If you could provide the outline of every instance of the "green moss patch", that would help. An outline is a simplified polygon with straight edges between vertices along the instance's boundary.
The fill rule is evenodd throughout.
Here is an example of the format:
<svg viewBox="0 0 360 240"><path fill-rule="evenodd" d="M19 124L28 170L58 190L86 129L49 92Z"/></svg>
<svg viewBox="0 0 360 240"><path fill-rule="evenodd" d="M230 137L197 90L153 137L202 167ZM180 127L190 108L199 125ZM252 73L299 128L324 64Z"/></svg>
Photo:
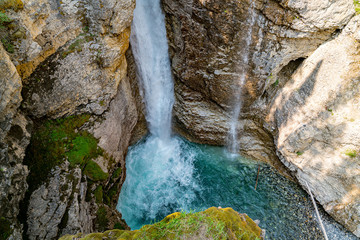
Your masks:
<svg viewBox="0 0 360 240"><path fill-rule="evenodd" d="M193 213L175 213L168 216L161 221L152 225L143 226L140 230L131 231L123 230L112 230L101 233L96 233L83 236L76 236L80 239L132 239L155 239L159 240L176 239L231 239L254 240L260 240L261 230L247 215L238 213L230 208L220 209L213 207L203 212ZM60 240L73 239L68 235L61 238Z"/></svg>
<svg viewBox="0 0 360 240"><path fill-rule="evenodd" d="M10 221L9 221L3 217L0 217L0 240L4 240L8 239L8 237L12 234L13 230L11 229L11 225Z"/></svg>
<svg viewBox="0 0 360 240"><path fill-rule="evenodd" d="M84 172L91 180L95 181L99 181L106 180L109 176L109 174L102 171L102 170L98 164L91 160L87 163L87 164L84 170Z"/></svg>
<svg viewBox="0 0 360 240"><path fill-rule="evenodd" d="M106 176L106 174L102 172L97 172L98 168L90 160L95 158L103 153L103 150L97 146L97 140L92 135L85 131L80 129L89 119L91 115L83 114L85 115L72 116L60 119L45 121L36 129L32 136L31 141L27 150L24 163L29 166L30 172L29 178L28 180L31 188L35 188L47 179L49 173L54 167L59 165L68 159L71 167L79 166L84 169L96 180L103 180ZM90 162L90 166L87 167L88 162Z"/></svg>
<svg viewBox="0 0 360 240"><path fill-rule="evenodd" d="M98 225L98 229L102 230L103 232L107 227L108 223L107 212L105 207L101 206L98 210L96 214L97 218L96 219L96 224Z"/></svg>
<svg viewBox="0 0 360 240"><path fill-rule="evenodd" d="M8 17L6 13L0 12L0 39L3 46L6 51L10 53L14 53L15 50L12 41L11 37L9 33L9 29L8 27L13 20L12 19Z"/></svg>
<svg viewBox="0 0 360 240"><path fill-rule="evenodd" d="M94 195L96 203L98 203L98 204L103 202L103 189L101 185L97 187L94 192Z"/></svg>

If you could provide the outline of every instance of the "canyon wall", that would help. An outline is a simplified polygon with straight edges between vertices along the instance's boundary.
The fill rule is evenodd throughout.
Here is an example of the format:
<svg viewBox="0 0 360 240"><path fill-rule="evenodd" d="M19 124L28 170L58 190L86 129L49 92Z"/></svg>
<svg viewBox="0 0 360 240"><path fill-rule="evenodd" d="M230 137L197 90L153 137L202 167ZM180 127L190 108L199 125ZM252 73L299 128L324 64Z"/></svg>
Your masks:
<svg viewBox="0 0 360 240"><path fill-rule="evenodd" d="M14 1L6 0L1 3L0 54L0 196L0 224L6 231L4 236L21 240L23 233L30 239L55 239L64 234L87 233L116 227L127 228L115 208L121 185L125 178L125 157L129 144L135 142L146 133L146 122L132 55L128 49L131 22L136 0L108 0L76 1L34 0ZM317 199L335 219L359 236L360 197L359 148L359 78L360 74L358 54L359 44L359 18L354 16L352 0L316 1L255 0L253 13L256 20L252 30L248 71L242 94L243 107L238 120L239 151L247 156L273 164L286 173L283 165L305 186L307 182ZM240 70L244 68L243 58L245 39L249 31L249 1L213 0L163 0L175 87L174 126L177 132L195 142L219 145L226 144L232 112Z"/></svg>
<svg viewBox="0 0 360 240"><path fill-rule="evenodd" d="M138 117L140 106L136 80L128 77L126 54L129 44L130 29L135 0L77 1L33 0L15 1L6 1L0 3L1 13L0 44L0 80L2 88L0 98L0 129L1 159L0 184L1 224L4 231L2 237L13 239L22 239L23 234L30 239L55 239L64 234L70 233L99 231L114 227L127 228L116 208L118 195L125 177L125 157Z"/></svg>
<svg viewBox="0 0 360 240"><path fill-rule="evenodd" d="M348 21L354 16L354 6L352 0L330 1L294 1L254 0L254 9L249 11L251 1L210 1L195 0L191 1L163 0L166 19L175 85L176 102L174 108L174 123L176 131L195 142L224 145L228 143L228 135L233 109L237 103L234 94L238 92L241 68L248 69L244 85L241 91L242 108L238 121L238 138L241 153L253 158L268 162L279 168L279 158L303 185L308 182L316 197L328 213L359 237L359 229L359 139L356 133L358 126L358 79L360 75L357 65L357 20ZM245 66L242 55L249 54L249 66ZM251 44L247 47L246 38L251 31ZM255 25L250 25L251 14L255 14ZM245 52L249 48L249 53Z"/></svg>

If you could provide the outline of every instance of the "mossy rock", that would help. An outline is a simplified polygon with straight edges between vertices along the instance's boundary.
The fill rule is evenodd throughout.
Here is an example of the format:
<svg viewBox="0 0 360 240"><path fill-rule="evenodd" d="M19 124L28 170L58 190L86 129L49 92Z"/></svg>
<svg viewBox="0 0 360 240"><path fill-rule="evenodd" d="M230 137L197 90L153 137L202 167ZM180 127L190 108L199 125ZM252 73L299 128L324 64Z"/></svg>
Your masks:
<svg viewBox="0 0 360 240"><path fill-rule="evenodd" d="M253 240L261 240L261 229L245 214L240 214L230 208L218 208L212 207L202 212L194 213L181 213L179 212L171 214L158 223L143 226L140 230L131 231L123 230L110 230L103 233L99 233L80 236L65 236L59 239L61 240L80 239L95 239L125 240L136 239L155 239L159 240L164 239L168 240L177 239L230 239Z"/></svg>
<svg viewBox="0 0 360 240"><path fill-rule="evenodd" d="M28 180L31 190L35 189L48 178L50 172L54 167L58 166L67 160L70 162L70 167L80 166L88 176L95 181L107 179L108 174L104 173L96 163L91 161L92 160L103 154L103 150L97 146L98 140L89 133L80 129L88 120L89 122L90 115L84 114L82 115L72 116L64 118L52 120L48 120L40 123L38 128L33 132L31 140L25 156L24 163L30 167L30 174Z"/></svg>
<svg viewBox="0 0 360 240"><path fill-rule="evenodd" d="M99 204L99 203L103 203L103 189L101 185L97 187L94 192L95 202Z"/></svg>
<svg viewBox="0 0 360 240"><path fill-rule="evenodd" d="M2 10L11 9L15 11L16 11L20 10L24 8L24 5L22 1L20 0L1 0L0 3L0 11Z"/></svg>
<svg viewBox="0 0 360 240"><path fill-rule="evenodd" d="M13 230L11 229L11 225L10 221L9 221L3 217L0 217L0 240L4 240L8 239L8 237L12 234Z"/></svg>
<svg viewBox="0 0 360 240"><path fill-rule="evenodd" d="M91 160L87 163L87 164L84 170L84 174L88 176L91 180L96 181L101 181L106 180L109 176L109 174L104 172L98 164Z"/></svg>

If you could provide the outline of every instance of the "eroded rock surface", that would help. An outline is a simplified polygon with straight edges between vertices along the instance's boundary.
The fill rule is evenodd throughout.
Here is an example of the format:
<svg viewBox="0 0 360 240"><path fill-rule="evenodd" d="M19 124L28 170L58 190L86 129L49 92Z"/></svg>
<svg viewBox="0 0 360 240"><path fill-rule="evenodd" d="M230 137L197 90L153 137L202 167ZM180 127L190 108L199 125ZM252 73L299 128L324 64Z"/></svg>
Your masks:
<svg viewBox="0 0 360 240"><path fill-rule="evenodd" d="M9 231L14 239L22 239L22 227L17 218L19 211L19 202L25 197L22 203L21 217L28 239L54 239L63 234L71 234L113 228L115 224L127 229L115 207L122 182L125 176L124 165L124 158L137 117L138 110L135 104L127 75L127 64L125 54L129 46L129 37L133 11L135 7L135 0L81 1L30 0L22 1L10 2L5 9L1 9L8 18L1 27L0 36L6 50L0 45L0 83L3 88L0 92L0 133L1 155L0 161L1 223L9 224ZM26 160L30 170L29 191L25 194L27 187L26 178L29 172L28 167L22 164L31 133L31 121L27 116L36 121L35 132L46 123L57 130L42 129L43 133L51 133L51 143L59 147L54 157L60 158L30 159ZM85 125L73 127L83 135L70 135L76 132L67 132L56 124L64 123L64 116L86 113L89 118ZM96 140L89 132L96 133L104 149L99 147ZM80 152L81 164L72 162ZM70 157L64 153L74 150L74 156ZM53 122L48 122L46 118L58 118ZM41 136L37 135L37 140L41 142ZM24 100L18 112L23 95ZM65 138L56 138L68 134ZM98 151L95 155L90 151ZM54 149L44 149L48 152ZM66 142L67 137L72 140ZM85 151L88 155L81 155Z"/></svg>
<svg viewBox="0 0 360 240"><path fill-rule="evenodd" d="M346 25L354 15L353 2L348 0L336 1L254 1L254 11L249 10L252 1L191 1L163 0L175 83L176 102L174 107L175 127L181 134L194 141L213 144L226 144L233 107L239 103L234 102L242 69L247 69L244 86L241 92L242 110L239 117L238 131L240 150L244 154L254 158L266 161L278 159L277 153L288 168L293 171L302 184L309 183L319 201L332 216L357 235L359 235L359 195L358 126L359 112L358 99L358 37L357 20L353 20L344 30ZM252 33L250 46L245 46L249 32ZM249 65L244 65L244 54L249 56ZM255 16L255 25L250 25L251 15Z"/></svg>
<svg viewBox="0 0 360 240"><path fill-rule="evenodd" d="M57 48L57 52L46 59L27 77L24 95L24 102L23 106L29 114L37 118L45 116L56 118L68 114L72 114L86 111L99 115L107 109L109 103L116 93L121 80L125 78L127 67L125 53L129 45L130 26L132 18L132 13L135 6L135 1L129 0L120 2L109 1L85 3L80 1L66 8L70 13L63 12L64 4L60 4L55 20L49 19L49 23L44 24L43 28L50 28L55 31L53 24L57 22L68 30L73 28L74 34L65 34L69 37ZM67 21L72 21L71 25L62 20L61 13L65 14ZM61 39L58 35L53 41Z"/></svg>
<svg viewBox="0 0 360 240"><path fill-rule="evenodd" d="M19 213L19 204L23 199L28 186L26 179L29 172L28 167L22 164L23 159L25 154L25 150L30 141L30 134L32 126L31 120L27 118L20 112L16 114L12 120L12 125L5 138L0 141L0 207L1 223L3 226L9 224L10 230L6 233L1 233L6 236L10 236L14 239L22 239L22 224L18 221L17 217Z"/></svg>
<svg viewBox="0 0 360 240"><path fill-rule="evenodd" d="M263 98L267 99L266 92L274 84L279 84L277 75L290 61L309 56L320 44L333 36L337 29L341 29L350 19L354 13L352 2L347 0L337 1L266 1L258 0L254 2L254 11L248 11L251 3L247 1L191 1L163 0L166 15L167 27L173 71L176 84L176 103L174 108L176 127L178 131L197 142L214 144L226 144L232 110L235 104L234 100L238 87L241 69L248 69L241 99L243 107L238 130L238 136L247 135L240 140L240 149L243 153L263 160L276 159L273 144L264 144L271 136L271 127L268 131L263 128L267 104ZM246 37L252 31L251 42L249 52L245 52ZM248 26L252 13L255 19L255 26ZM249 56L249 66L244 66L244 54ZM254 153L259 151L263 152L262 156ZM254 127L246 127L249 123Z"/></svg>
<svg viewBox="0 0 360 240"><path fill-rule="evenodd" d="M30 140L31 121L25 117L22 113L18 112L18 107L22 101L21 92L22 86L21 79L3 46L0 44L0 83L1 87L0 92L0 207L0 224L3 226L7 225L8 231L1 234L14 239L20 239L22 226L17 220L17 216L19 212L19 203L23 198L27 187L26 178L28 174L28 168L22 164L22 160L25 154L25 150Z"/></svg>
<svg viewBox="0 0 360 240"><path fill-rule="evenodd" d="M281 160L293 171L300 182L305 186L307 181L318 201L324 206L326 211L360 238L360 157L359 153L360 145L360 74L359 62L360 18L355 17L337 38L322 45L307 59L303 63L295 72L288 83L279 91L271 108L269 119L274 122L278 130L275 140Z"/></svg>

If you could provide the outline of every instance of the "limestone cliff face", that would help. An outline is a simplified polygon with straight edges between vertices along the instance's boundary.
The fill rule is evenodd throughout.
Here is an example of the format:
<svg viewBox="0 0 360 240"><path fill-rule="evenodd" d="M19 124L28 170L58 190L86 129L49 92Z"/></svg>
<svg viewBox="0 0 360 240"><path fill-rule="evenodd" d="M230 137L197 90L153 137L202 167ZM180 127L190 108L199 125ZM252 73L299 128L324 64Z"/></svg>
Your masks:
<svg viewBox="0 0 360 240"><path fill-rule="evenodd" d="M192 1L163 0L166 16L172 66L176 85L176 103L174 107L174 112L177 130L191 139L198 142L214 144L225 144L231 115L234 104L234 93L237 92L241 69L248 68L246 76L245 86L242 92L243 109L239 121L239 134L242 152L259 159L276 159L273 149L273 144L268 144L272 137L271 133L263 128L264 123L263 116L268 104L262 100L267 97L273 84L280 84L277 77L289 62L309 56L321 43L332 37L336 30L344 27L354 13L352 2L348 0L334 1L268 1L256 0L254 12L255 23L252 29L251 43L249 47L249 53L244 52L247 35L250 30L249 22L251 11L249 13L250 1L202 1L198 0ZM242 58L243 54L249 54L249 66L245 66Z"/></svg>
<svg viewBox="0 0 360 240"><path fill-rule="evenodd" d="M322 45L300 66L285 85L277 94L270 110L269 121L273 121L278 131L274 138L280 158L295 174L300 183L306 186L307 181L317 199L332 216L360 238L360 157L359 153L360 145L360 74L359 63L360 17L356 16L352 20L337 38Z"/></svg>
<svg viewBox="0 0 360 240"><path fill-rule="evenodd" d="M17 219L19 212L19 203L24 196L27 187L26 178L29 169L21 163L24 156L26 147L30 139L31 121L25 117L22 113L17 111L22 99L21 94L22 85L20 76L18 74L14 65L4 49L0 44L0 83L1 87L0 94L0 207L0 216L1 214L0 224L7 230L6 237L11 235L16 239L21 237L21 226Z"/></svg>
<svg viewBox="0 0 360 240"><path fill-rule="evenodd" d="M359 237L359 198L358 129L358 96L359 92L357 59L358 37L357 17L344 29L354 15L353 2L349 0L333 1L254 1L254 11L249 11L251 1L191 1L163 0L167 26L175 85L176 102L174 107L175 125L177 131L194 141L213 144L226 144L231 115L238 86L241 69L248 69L241 97L243 106L239 119L238 133L241 152L256 159L276 162L278 156L302 183L308 182L317 199L332 216ZM250 45L246 47L246 40L248 32L252 32ZM249 56L249 65L244 65L244 54ZM251 13L255 15L255 24L250 26Z"/></svg>
<svg viewBox="0 0 360 240"><path fill-rule="evenodd" d="M127 62L125 54L129 46L130 27L135 4L134 0L79 1L31 0L22 1L6 1L0 4L2 15L0 35L4 48L0 45L0 82L2 87L0 97L0 168L0 185L1 225L10 230L5 234L15 239L22 239L22 222L28 239L55 239L61 235L102 230L112 227L117 223L124 225L120 215L115 208L121 185L125 177L125 156L133 130L138 120L137 91L133 89L135 80L127 76ZM36 143L46 147L42 150L31 152ZM29 143L31 134L33 134L24 165L23 161L25 150ZM21 223L17 221L19 210L19 203L22 199L20 215ZM35 121L34 132L31 126L31 119ZM68 117L74 115L85 114L80 117ZM55 152L51 145L59 147Z"/></svg>

